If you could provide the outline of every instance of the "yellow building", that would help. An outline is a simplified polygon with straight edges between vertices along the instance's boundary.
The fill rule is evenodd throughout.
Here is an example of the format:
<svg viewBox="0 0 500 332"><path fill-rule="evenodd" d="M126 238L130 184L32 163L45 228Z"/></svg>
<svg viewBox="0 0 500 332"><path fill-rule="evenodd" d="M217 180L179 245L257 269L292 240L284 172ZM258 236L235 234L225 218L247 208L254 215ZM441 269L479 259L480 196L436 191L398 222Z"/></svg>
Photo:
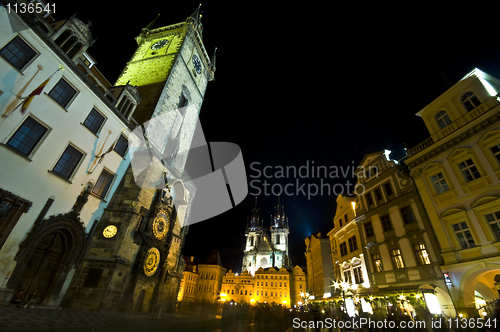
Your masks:
<svg viewBox="0 0 500 332"><path fill-rule="evenodd" d="M351 289L355 292L364 292L370 285L367 268L366 269L365 258L363 252L363 248L357 223L355 219L356 215L356 197L348 197L340 195L336 199L337 207L335 216L333 221L334 225L333 229L328 233L332 255L335 279L338 283L342 281L351 285ZM336 290L332 288L331 290L332 294Z"/></svg>
<svg viewBox="0 0 500 332"><path fill-rule="evenodd" d="M246 271L240 275L234 274L231 270L224 276L222 284L221 301L227 302L246 303L252 304L263 303L284 305L290 308L294 305L298 305L301 299L299 290L303 289L305 292L306 286L306 275L300 267L297 266L290 271L283 267L278 269L272 267L264 269L261 267L256 271L254 277Z"/></svg>
<svg viewBox="0 0 500 332"><path fill-rule="evenodd" d="M185 266L181 282L177 300L182 303L183 306L188 305L194 301L195 294L196 290L196 286L198 281L199 276L197 272L197 267L194 263L194 256L184 257L185 262Z"/></svg>
<svg viewBox="0 0 500 332"><path fill-rule="evenodd" d="M213 250L206 262L202 264L198 264L198 273L199 277L196 286L196 292L194 298L194 302L213 303L218 302L221 291L221 286L223 278L226 273L227 269L222 266L218 250Z"/></svg>
<svg viewBox="0 0 500 332"><path fill-rule="evenodd" d="M471 317L476 314L476 308L499 298L495 283L500 273L500 106L498 98L500 87L500 81L477 69L475 69L420 111L417 115L422 118L431 136L427 140L407 151L408 155L407 163L417 186L439 242L444 263L440 269L449 277L450 291L456 308L459 314Z"/></svg>
<svg viewBox="0 0 500 332"><path fill-rule="evenodd" d="M306 250L305 255L307 264L308 286L308 292L317 298L323 298L325 293L330 293L334 278L334 273L331 255L330 244L329 239L323 236L321 232L313 233L313 234L305 239Z"/></svg>

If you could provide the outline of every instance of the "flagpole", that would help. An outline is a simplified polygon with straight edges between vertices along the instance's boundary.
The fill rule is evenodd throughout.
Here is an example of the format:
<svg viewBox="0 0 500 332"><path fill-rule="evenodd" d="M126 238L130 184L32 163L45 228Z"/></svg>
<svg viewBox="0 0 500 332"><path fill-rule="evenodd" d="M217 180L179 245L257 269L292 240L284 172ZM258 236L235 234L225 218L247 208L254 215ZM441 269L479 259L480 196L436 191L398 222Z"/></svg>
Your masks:
<svg viewBox="0 0 500 332"><path fill-rule="evenodd" d="M98 154L95 155L94 160L91 166L89 171L87 173L91 175L94 169L91 169L96 165L97 157L98 155L99 157L102 153L102 151L107 140L111 134L112 133L110 129L108 132L108 135L102 145L100 149Z"/></svg>
<svg viewBox="0 0 500 332"><path fill-rule="evenodd" d="M2 115L1 117L5 119L6 118L13 112L22 105L24 104L29 97L34 97L32 95L34 91L39 88L37 87L36 89L27 96L25 97L20 97L16 96L16 97L21 99L22 101L13 109L3 114ZM47 78L42 84L45 82L48 82L59 70L63 70L63 66L61 64L58 69ZM33 77L28 84L29 84L40 70L43 70L43 67L39 66L37 71Z"/></svg>

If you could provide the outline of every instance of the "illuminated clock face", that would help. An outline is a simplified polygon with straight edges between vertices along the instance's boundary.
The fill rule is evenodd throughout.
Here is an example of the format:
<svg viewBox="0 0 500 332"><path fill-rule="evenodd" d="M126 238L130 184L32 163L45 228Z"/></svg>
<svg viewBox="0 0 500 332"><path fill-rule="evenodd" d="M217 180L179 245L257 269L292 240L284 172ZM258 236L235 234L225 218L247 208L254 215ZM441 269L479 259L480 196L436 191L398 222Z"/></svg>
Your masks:
<svg viewBox="0 0 500 332"><path fill-rule="evenodd" d="M111 238L115 236L117 232L117 227L113 225L108 225L103 231L103 236L107 238Z"/></svg>
<svg viewBox="0 0 500 332"><path fill-rule="evenodd" d="M146 254L146 256L143 267L145 275L148 276L152 276L157 270L159 265L160 257L160 253L158 249L154 247L151 247Z"/></svg>
<svg viewBox="0 0 500 332"><path fill-rule="evenodd" d="M168 40L167 39L163 39L154 43L151 47L152 50L158 50L164 47L168 44Z"/></svg>
<svg viewBox="0 0 500 332"><path fill-rule="evenodd" d="M168 232L169 228L169 218L168 214L162 212L157 215L157 216L153 222L153 223L152 227L154 236L158 239L164 239Z"/></svg>
<svg viewBox="0 0 500 332"><path fill-rule="evenodd" d="M198 56L195 53L192 58L193 65L197 73L199 74L201 73L201 69L202 67L201 62Z"/></svg>

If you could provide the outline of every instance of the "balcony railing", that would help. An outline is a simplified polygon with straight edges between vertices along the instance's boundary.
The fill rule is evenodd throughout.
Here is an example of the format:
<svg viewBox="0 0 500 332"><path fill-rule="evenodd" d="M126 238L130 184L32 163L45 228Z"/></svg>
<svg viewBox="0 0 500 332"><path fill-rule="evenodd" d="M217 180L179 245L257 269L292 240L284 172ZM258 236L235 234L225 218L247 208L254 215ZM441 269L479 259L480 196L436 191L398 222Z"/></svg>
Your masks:
<svg viewBox="0 0 500 332"><path fill-rule="evenodd" d="M438 141L449 135L486 113L500 104L497 99L497 97L492 97L471 111L465 114L453 122L449 125L422 142L411 148L407 152L408 156L410 157L419 153L426 149Z"/></svg>

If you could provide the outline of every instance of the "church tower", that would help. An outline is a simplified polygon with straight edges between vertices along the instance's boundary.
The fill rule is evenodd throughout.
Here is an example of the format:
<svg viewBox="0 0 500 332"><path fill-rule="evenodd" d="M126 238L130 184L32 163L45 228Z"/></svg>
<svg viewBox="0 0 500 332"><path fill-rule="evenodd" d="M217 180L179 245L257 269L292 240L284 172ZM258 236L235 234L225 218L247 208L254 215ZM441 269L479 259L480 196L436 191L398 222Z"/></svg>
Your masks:
<svg viewBox="0 0 500 332"><path fill-rule="evenodd" d="M260 211L257 205L257 197L254 208L252 210L252 214L247 223L245 235L246 241L242 264L242 272L247 271L253 275L260 268L266 268L273 267L280 268L291 264L288 254L288 233L289 235L288 221L284 213L284 208L280 203L278 197L278 204L275 208L275 212L270 225L270 229L264 229L263 222L260 217Z"/></svg>
<svg viewBox="0 0 500 332"><path fill-rule="evenodd" d="M183 173L208 82L214 79L215 57L209 58L202 41L202 27L199 8L183 22L155 29L156 19L143 29L136 39L138 44L137 50L118 79L116 86L135 86L142 99L133 112L133 121L143 126L137 128L138 134L145 142L134 154L128 169L100 219L94 223L88 235L87 251L83 260L79 265L63 300L62 306L88 310L150 312L159 307L166 311L175 306L184 267L184 262L181 253L188 227L183 224L189 217L189 206L196 192ZM138 182L134 161L139 158L145 165Z"/></svg>
<svg viewBox="0 0 500 332"><path fill-rule="evenodd" d="M271 232L271 240L274 247L279 250L283 252L288 257L288 233L289 235L288 219L285 215L284 208L283 204L282 206L278 195L278 204L276 205L274 214L272 217L270 230Z"/></svg>

